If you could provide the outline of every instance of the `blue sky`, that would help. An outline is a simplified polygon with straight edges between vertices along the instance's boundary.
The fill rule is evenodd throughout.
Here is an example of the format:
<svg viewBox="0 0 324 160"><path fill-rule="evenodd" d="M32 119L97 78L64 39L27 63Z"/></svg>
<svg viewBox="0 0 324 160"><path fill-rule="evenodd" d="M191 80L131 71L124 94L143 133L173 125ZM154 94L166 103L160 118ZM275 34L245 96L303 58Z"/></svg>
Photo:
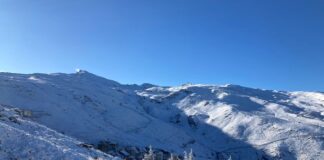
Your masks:
<svg viewBox="0 0 324 160"><path fill-rule="evenodd" d="M0 0L0 71L25 73L40 72L48 73L57 72L73 72L77 68L81 68L102 76L124 83L142 83L147 82L163 85L177 85L188 82L195 83L222 84L231 83L260 88L286 90L324 90L324 1L318 0L301 0L247 1L183 0L138 0L134 1L116 0L38 0L27 1Z"/></svg>

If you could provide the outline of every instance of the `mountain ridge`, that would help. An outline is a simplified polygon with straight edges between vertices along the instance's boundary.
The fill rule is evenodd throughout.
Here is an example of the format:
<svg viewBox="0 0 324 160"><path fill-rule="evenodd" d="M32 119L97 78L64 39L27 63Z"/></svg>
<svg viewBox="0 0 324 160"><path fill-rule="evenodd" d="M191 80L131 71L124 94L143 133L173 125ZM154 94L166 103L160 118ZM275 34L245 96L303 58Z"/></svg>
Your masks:
<svg viewBox="0 0 324 160"><path fill-rule="evenodd" d="M57 74L22 74L0 73L0 104L11 105L23 109L30 110L33 114L33 121L41 124L87 143L95 144L108 139L121 145L143 147L150 145L173 153L180 154L185 150L193 149L197 159L226 159L229 155L234 159L240 158L247 159L320 159L324 156L322 136L324 132L324 94L319 92L296 92L265 90L245 87L238 85L215 85L189 84L173 87L146 84L142 85L125 85L93 74L83 70L76 73L68 74L61 73ZM305 145L313 147L314 153L306 153Z"/></svg>

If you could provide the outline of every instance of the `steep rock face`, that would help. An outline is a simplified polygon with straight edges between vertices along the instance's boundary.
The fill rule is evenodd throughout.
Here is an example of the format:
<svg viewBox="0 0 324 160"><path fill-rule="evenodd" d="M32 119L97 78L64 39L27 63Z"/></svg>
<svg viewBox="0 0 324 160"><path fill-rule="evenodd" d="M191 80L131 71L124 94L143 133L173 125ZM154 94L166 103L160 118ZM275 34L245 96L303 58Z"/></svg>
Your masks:
<svg viewBox="0 0 324 160"><path fill-rule="evenodd" d="M149 84L141 85L123 85L116 82L102 78L85 71L80 71L74 74L22 74L0 73L0 104L11 105L26 110L25 114L35 121L55 130L89 143L97 143L103 140L113 141L121 145L143 147L150 145L171 152L180 154L185 150L193 149L197 159L225 159L230 156L234 159L322 159L324 155L323 141L324 127L324 93L306 92L285 92L255 89L234 85L217 86L211 85L195 85L189 84L177 87L161 87ZM313 152L308 152L310 147Z"/></svg>

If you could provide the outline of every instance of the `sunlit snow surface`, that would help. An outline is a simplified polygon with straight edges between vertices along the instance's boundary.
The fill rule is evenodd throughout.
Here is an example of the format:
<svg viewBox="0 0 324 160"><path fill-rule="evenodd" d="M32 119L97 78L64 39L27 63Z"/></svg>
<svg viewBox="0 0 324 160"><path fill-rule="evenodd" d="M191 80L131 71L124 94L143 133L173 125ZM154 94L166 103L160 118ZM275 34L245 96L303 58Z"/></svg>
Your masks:
<svg viewBox="0 0 324 160"><path fill-rule="evenodd" d="M115 158L96 150L92 149L88 149L81 146L82 142L59 133L46 127L31 121L22 118L18 109L16 108L12 108L9 106L4 106L0 105L0 159L2 160L17 159L22 160L27 159L31 160L48 159L73 160L92 160L96 159L109 160L120 160L117 158Z"/></svg>
<svg viewBox="0 0 324 160"><path fill-rule="evenodd" d="M230 156L234 159L261 159L266 157L270 159L324 159L324 94L312 92L286 92L256 89L233 85L216 86L212 85L198 85L188 84L176 87L161 87L148 84L142 85L122 85L114 81L105 79L84 71L79 71L74 74L33 74L29 75L5 73L0 73L0 104L9 105L32 112L29 123L39 123L58 132L64 133L69 136L88 143L96 143L101 140L109 139L122 145L144 147L149 145L180 154L185 150L193 149L197 159L214 159ZM0 120L0 124L18 128L16 124L4 123ZM6 137L1 134L1 141L6 141ZM32 143L38 144L42 141L38 140ZM26 143L23 137L20 143ZM12 149L12 154L16 154L16 150ZM80 156L87 155L80 151ZM34 128L35 132L42 129ZM52 156L50 152L45 152Z"/></svg>

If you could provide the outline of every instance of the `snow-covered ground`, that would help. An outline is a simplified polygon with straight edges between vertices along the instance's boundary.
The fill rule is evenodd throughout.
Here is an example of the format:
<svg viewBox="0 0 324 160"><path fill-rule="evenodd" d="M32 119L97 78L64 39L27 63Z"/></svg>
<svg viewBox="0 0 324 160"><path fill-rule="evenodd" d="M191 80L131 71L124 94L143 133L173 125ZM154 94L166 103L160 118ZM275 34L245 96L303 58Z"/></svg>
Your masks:
<svg viewBox="0 0 324 160"><path fill-rule="evenodd" d="M143 147L150 146L179 154L186 150L193 149L197 159L225 159L229 157L236 159L313 159L320 160L324 158L324 94L317 92L289 92L255 89L234 85L217 86L213 85L200 85L188 84L176 87L161 87L148 84L142 85L123 85L116 82L102 78L85 71L81 71L71 74L24 74L0 73L0 104L13 106L24 110L28 116L28 124L38 124L29 135L36 133L42 133L48 136L47 132L52 132L59 136L58 132L74 138L64 138L64 141L54 140L65 144L53 145L52 150L57 150L61 156L69 156L90 157L95 154L102 155L96 151L87 151L76 149L70 146L77 143L75 139L88 143L95 144L103 140L113 141L121 145ZM2 132L7 132L11 126L18 131L24 131L17 124L0 122L1 129L0 142L15 138L6 138ZM16 136L16 138L34 138L19 132L22 136ZM36 149L41 140L36 140L34 145ZM70 148L69 152L61 148ZM3 148L4 143L0 143L0 148ZM14 147L10 153L15 154ZM26 143L24 139L20 143Z"/></svg>
<svg viewBox="0 0 324 160"><path fill-rule="evenodd" d="M9 106L4 106L0 105L0 160L13 159L17 159L21 160L26 159L31 160L50 159L73 160L93 160L97 159L106 160L119 160L119 158L115 158L108 155L92 148L88 148L84 147L82 142L61 134L55 131L44 126L28 120L23 117L23 111L16 108L12 108Z"/></svg>

